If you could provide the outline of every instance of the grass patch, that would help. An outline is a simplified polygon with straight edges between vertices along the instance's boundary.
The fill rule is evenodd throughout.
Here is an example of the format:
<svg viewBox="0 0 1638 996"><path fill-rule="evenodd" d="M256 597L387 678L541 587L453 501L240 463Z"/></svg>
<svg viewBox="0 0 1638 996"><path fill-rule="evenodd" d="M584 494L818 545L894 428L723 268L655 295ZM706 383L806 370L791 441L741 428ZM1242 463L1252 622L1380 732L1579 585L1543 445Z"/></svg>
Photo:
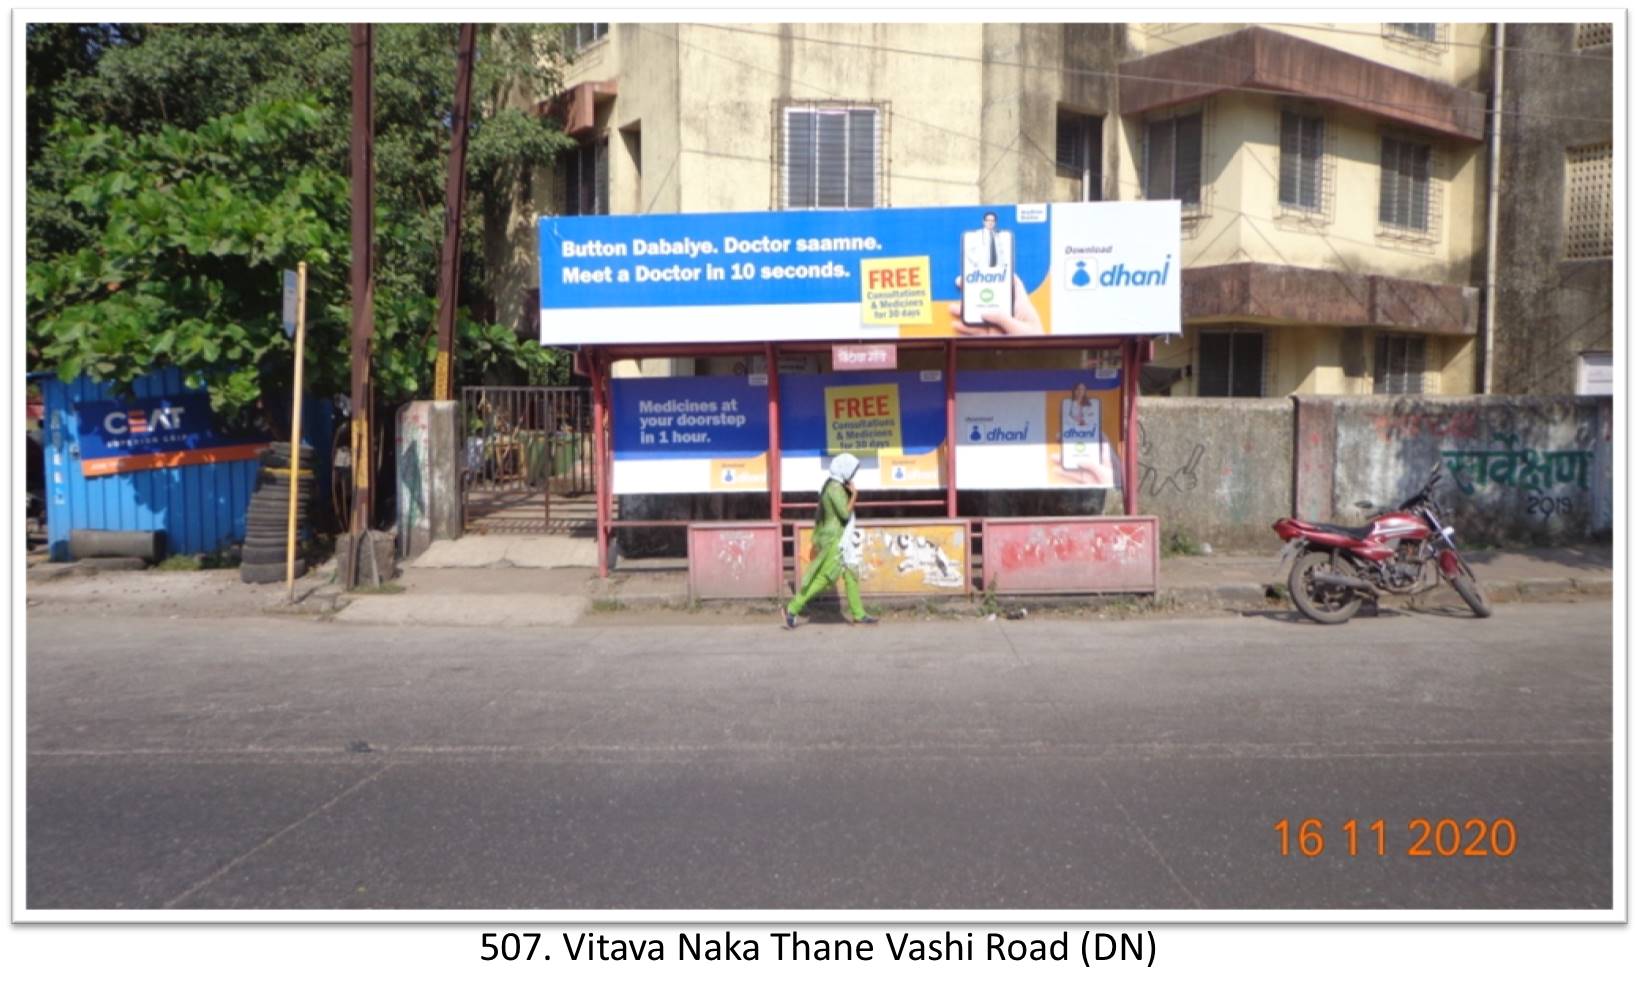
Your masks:
<svg viewBox="0 0 1638 996"><path fill-rule="evenodd" d="M197 571L203 569L202 558L192 555L185 555L177 554L169 557L155 565L154 570L171 572L182 571Z"/></svg>
<svg viewBox="0 0 1638 996"><path fill-rule="evenodd" d="M590 612L597 614L611 613L623 611L625 607L621 600L610 598L601 598L592 600L590 607Z"/></svg>
<svg viewBox="0 0 1638 996"><path fill-rule="evenodd" d="M1204 550L1201 544L1188 534L1181 531L1176 531L1167 536L1162 547L1162 555L1167 557L1178 556L1200 556L1204 554Z"/></svg>
<svg viewBox="0 0 1638 996"><path fill-rule="evenodd" d="M998 614L1000 610L999 599L999 585L992 583L985 586L982 597L979 601L979 616L984 617Z"/></svg>
<svg viewBox="0 0 1638 996"><path fill-rule="evenodd" d="M352 594L371 595L379 594L383 595L398 594L406 590L403 585L391 582L387 582L377 586L363 586L353 589Z"/></svg>

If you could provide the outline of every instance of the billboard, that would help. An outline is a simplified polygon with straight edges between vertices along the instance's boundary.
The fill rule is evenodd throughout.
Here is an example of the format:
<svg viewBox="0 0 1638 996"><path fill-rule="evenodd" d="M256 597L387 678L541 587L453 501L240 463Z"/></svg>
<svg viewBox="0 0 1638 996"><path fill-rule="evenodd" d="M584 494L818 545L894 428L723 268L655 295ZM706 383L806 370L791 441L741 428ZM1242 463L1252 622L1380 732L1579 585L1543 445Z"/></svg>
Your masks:
<svg viewBox="0 0 1638 996"><path fill-rule="evenodd" d="M935 490L944 488L943 448L946 432L944 371L920 371L847 372L811 375L783 375L780 379L781 486L790 491L817 490L827 477L830 457L849 451L861 460L855 480L861 489Z"/></svg>
<svg viewBox="0 0 1638 996"><path fill-rule="evenodd" d="M78 445L82 474L87 478L150 469L255 459L268 444L267 435L254 432L224 434L216 427L207 393L199 392L152 398L134 398L128 401L85 401L77 403Z"/></svg>
<svg viewBox="0 0 1638 996"><path fill-rule="evenodd" d="M1092 489L1121 487L1120 369L960 371L956 391L957 486L964 490ZM946 485L946 384L943 370L780 374L780 478L785 491L815 491L825 482L831 457L848 451L861 459L856 481L863 490L943 490ZM614 378L611 387L614 494L767 492L769 447L767 374L734 376Z"/></svg>
<svg viewBox="0 0 1638 996"><path fill-rule="evenodd" d="M1012 490L1120 488L1121 482L1120 370L1114 369L1012 371L962 371L958 376L956 403L956 482L959 490L999 489Z"/></svg>
<svg viewBox="0 0 1638 996"><path fill-rule="evenodd" d="M611 385L613 488L615 494L698 493L768 490L768 393L765 375L645 378L615 378Z"/></svg>
<svg viewBox="0 0 1638 996"><path fill-rule="evenodd" d="M778 340L945 338L964 335L994 336L1171 334L1180 333L1180 205L1175 200L1085 203L662 215L544 217L539 220L541 340L546 345L751 342Z"/></svg>
<svg viewBox="0 0 1638 996"><path fill-rule="evenodd" d="M970 529L966 520L930 519L860 520L857 533L857 573L861 592L866 595L924 595L966 593L971 587ZM796 532L796 577L800 579L814 556L812 523L798 525Z"/></svg>

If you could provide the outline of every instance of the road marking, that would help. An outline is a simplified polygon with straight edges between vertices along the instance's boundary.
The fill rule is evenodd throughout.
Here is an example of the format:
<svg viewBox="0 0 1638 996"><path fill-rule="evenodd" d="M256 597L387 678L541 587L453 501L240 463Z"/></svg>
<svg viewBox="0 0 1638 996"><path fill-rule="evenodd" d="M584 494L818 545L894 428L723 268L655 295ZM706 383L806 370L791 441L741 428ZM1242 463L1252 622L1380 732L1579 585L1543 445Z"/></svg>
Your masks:
<svg viewBox="0 0 1638 996"><path fill-rule="evenodd" d="M273 834L254 847L230 861L183 892L164 903L162 907L168 909L174 908L194 894L207 887L240 865L320 814L326 812L342 800L375 780L397 765L387 763L341 791L307 814Z"/></svg>

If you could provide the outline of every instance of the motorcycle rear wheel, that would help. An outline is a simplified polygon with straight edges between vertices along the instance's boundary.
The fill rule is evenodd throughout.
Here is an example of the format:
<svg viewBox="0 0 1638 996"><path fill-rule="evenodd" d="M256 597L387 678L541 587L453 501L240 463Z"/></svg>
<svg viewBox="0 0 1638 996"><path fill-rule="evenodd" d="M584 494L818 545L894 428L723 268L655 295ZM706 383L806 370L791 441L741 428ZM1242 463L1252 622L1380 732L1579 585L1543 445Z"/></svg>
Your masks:
<svg viewBox="0 0 1638 996"><path fill-rule="evenodd" d="M1494 613L1481 584L1469 573L1456 575L1450 581L1453 587L1477 618L1488 618Z"/></svg>
<svg viewBox="0 0 1638 996"><path fill-rule="evenodd" d="M1312 576L1315 571L1330 570L1331 556L1329 552L1315 550L1302 554L1293 566L1289 580L1289 590L1294 604L1302 615L1324 626L1345 623L1359 611L1364 601L1352 590L1317 583Z"/></svg>

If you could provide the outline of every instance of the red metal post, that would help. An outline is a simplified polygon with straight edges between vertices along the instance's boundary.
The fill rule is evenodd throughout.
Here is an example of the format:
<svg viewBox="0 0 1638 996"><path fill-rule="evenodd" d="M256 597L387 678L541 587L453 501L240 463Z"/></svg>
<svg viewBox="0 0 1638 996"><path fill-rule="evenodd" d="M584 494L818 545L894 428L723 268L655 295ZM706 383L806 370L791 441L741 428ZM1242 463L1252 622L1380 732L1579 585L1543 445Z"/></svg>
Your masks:
<svg viewBox="0 0 1638 996"><path fill-rule="evenodd" d="M595 469L594 482L595 494L597 550L599 577L608 577L608 547L610 528L608 481L605 471L605 430L607 414L604 402L605 377L601 358L594 350L588 358L593 408L593 440Z"/></svg>
<svg viewBox="0 0 1638 996"><path fill-rule="evenodd" d="M1127 516L1138 515L1137 491L1138 471L1137 403L1139 391L1139 371L1140 343L1135 339L1128 339L1123 345L1122 394L1124 412L1122 430L1124 475L1123 480L1124 511Z"/></svg>
<svg viewBox="0 0 1638 996"><path fill-rule="evenodd" d="M768 372L768 400L769 432L767 477L770 497L770 518L777 527L781 524L782 516L781 445L779 426L779 402L778 347L770 341L765 346L766 368Z"/></svg>
<svg viewBox="0 0 1638 996"><path fill-rule="evenodd" d="M956 376L957 366L955 341L945 342L946 430L945 448L946 496L947 514L952 518L957 516L956 457Z"/></svg>

